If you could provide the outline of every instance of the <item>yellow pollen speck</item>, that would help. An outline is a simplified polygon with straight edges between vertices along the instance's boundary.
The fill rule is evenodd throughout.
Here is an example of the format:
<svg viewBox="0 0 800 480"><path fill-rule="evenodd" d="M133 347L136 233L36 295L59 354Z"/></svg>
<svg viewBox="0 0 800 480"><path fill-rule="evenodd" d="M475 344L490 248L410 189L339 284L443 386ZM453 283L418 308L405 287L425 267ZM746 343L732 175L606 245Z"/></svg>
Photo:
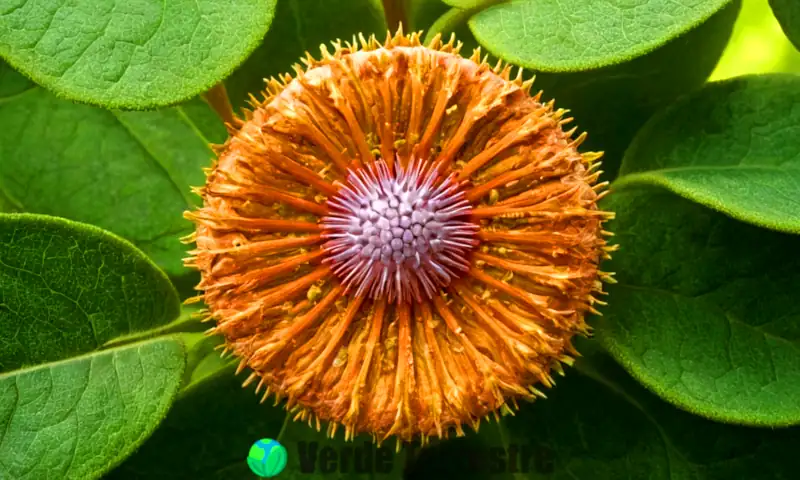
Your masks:
<svg viewBox="0 0 800 480"><path fill-rule="evenodd" d="M308 290L306 296L306 297L310 302L314 302L318 299L319 299L322 294L322 290L320 287L316 285L312 285Z"/></svg>

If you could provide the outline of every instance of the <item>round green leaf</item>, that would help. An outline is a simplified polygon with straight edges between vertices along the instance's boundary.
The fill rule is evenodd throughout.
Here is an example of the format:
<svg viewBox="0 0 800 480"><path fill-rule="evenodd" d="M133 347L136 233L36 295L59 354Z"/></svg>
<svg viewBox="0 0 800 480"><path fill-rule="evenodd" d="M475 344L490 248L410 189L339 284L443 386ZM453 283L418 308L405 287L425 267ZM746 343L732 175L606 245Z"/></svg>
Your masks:
<svg viewBox="0 0 800 480"><path fill-rule="evenodd" d="M324 424L320 432L303 422L293 422L282 407L272 406L272 399L261 405L252 387L244 389L229 367L203 382L194 384L182 394L164 421L148 442L107 477L111 480L131 479L170 480L177 478L191 478L195 480L247 480L255 478L246 463L247 453L254 442L262 438L276 438L287 450L288 463L285 469L277 478L319 480L329 478L344 480L400 480L405 462L404 452L395 453L394 442L385 442L382 446L391 468L386 472L380 471L374 462L374 446L370 436L358 436L352 441L345 442L342 428L337 432L335 438L327 438ZM356 448L364 450L365 441L371 448L373 467L365 471L356 469ZM323 450L332 452L333 456L330 460L322 460ZM190 462L175 462L176 458L190 458ZM321 464L332 469L327 471Z"/></svg>
<svg viewBox="0 0 800 480"><path fill-rule="evenodd" d="M649 184L664 187L680 195L746 222L785 232L800 233L800 113L794 106L800 101L800 77L786 74L748 76L710 84L702 90L684 98L651 120L637 135L626 154L620 172L621 178L615 185L618 190L629 185Z"/></svg>
<svg viewBox="0 0 800 480"><path fill-rule="evenodd" d="M645 55L623 63L587 71L551 73L535 72L534 90L543 90L545 100L554 99L557 107L570 109L569 116L575 119L572 125L589 134L587 140L582 146L585 150L604 151L603 170L605 179L613 179L617 174L625 150L636 133L652 114L673 102L676 98L701 86L714 69L726 46L741 6L741 1L734 0L698 27ZM442 14L435 22L429 18L424 18L448 38L451 29L464 45L462 52L468 54L479 45L465 24L456 25L464 10L451 9ZM432 28L426 35L430 37L435 33ZM489 64L497 61L490 57Z"/></svg>
<svg viewBox="0 0 800 480"><path fill-rule="evenodd" d="M264 79L292 71L292 65L300 62L307 51L318 58L320 45L324 44L330 47L330 42L336 40L350 41L361 32L366 38L375 33L382 40L388 31L379 2L375 0L349 0L345 2L328 0L303 0L301 1L282 1L278 2L273 25L262 44L238 70L225 81L234 107L243 107L249 99L249 95L260 98L259 92L264 91Z"/></svg>
<svg viewBox="0 0 800 480"><path fill-rule="evenodd" d="M700 87L713 71L726 46L741 6L741 1L735 0L698 27L645 55L620 64L583 72L537 73L534 89L543 89L545 98L555 99L557 107L568 108L580 131L588 132L587 141L581 146L585 149L604 152L602 171L612 180L619 169L625 150L640 128L654 113L670 104L677 98Z"/></svg>
<svg viewBox="0 0 800 480"><path fill-rule="evenodd" d="M12 210L53 215L96 225L124 237L140 248L168 273L174 276L187 274L182 262L187 248L177 240L192 231L192 224L181 216L183 212L197 204L199 198L191 193L190 187L205 184L202 168L210 165L213 153L209 147L209 141L221 143L226 137L225 128L207 105L197 99L176 107L147 112L109 111L60 99L42 88L30 87L23 92L0 101L0 197L8 198ZM0 62L0 90L14 87L19 76Z"/></svg>
<svg viewBox="0 0 800 480"><path fill-rule="evenodd" d="M800 4L795 0L769 0L769 3L782 28L786 35L799 50L800 48Z"/></svg>
<svg viewBox="0 0 800 480"><path fill-rule="evenodd" d="M800 304L796 301L800 285L800 237L754 227L657 188L644 186L616 191L602 207L618 215L607 227L622 247L604 268L616 272L617 284L608 287L609 303L594 326L599 340L635 378L667 400L691 412L719 421L752 425L778 426L800 424Z"/></svg>
<svg viewBox="0 0 800 480"><path fill-rule="evenodd" d="M50 478L86 480L99 478L138 448L164 418L178 391L184 364L184 351L180 342L164 338L121 347L0 375L0 478L31 480Z"/></svg>
<svg viewBox="0 0 800 480"><path fill-rule="evenodd" d="M129 243L96 227L47 216L27 214L0 214L0 407L0 478L37 480L41 478L96 479L135 450L158 425L178 392L183 374L185 355L182 343L168 337L129 344L137 339L131 335L158 329L173 320L179 313L179 300L168 278L142 253ZM118 346L102 350L115 340Z"/></svg>
<svg viewBox="0 0 800 480"><path fill-rule="evenodd" d="M673 408L638 385L609 360L592 359L582 359L576 364L586 376L569 370L565 378L557 380L557 386L547 392L548 398L524 405L512 416L502 416L500 422L484 422L477 434L471 433L422 450L412 468L406 473L405 480L423 480L438 478L517 480L567 479L616 480L623 479L682 480L728 479L769 480L794 477L796 470L796 450L800 445L800 429L778 431L732 426L712 422Z"/></svg>
<svg viewBox="0 0 800 480"><path fill-rule="evenodd" d="M272 22L276 0L237 0L222 2L211 0L136 0L120 3L109 0L95 0L79 2L60 0L0 0L0 56L38 83L66 98L113 108L143 109L177 103L203 92L226 77L257 47Z"/></svg>
<svg viewBox="0 0 800 480"><path fill-rule="evenodd" d="M30 365L61 360L92 351L121 336L157 328L175 319L179 313L179 300L169 279L141 252L128 242L95 227L47 216L28 214L0 214L0 373Z"/></svg>
<svg viewBox="0 0 800 480"><path fill-rule="evenodd" d="M515 64L541 71L578 71L620 63L642 55L699 25L731 0L694 0L679 2L668 0L612 0L601 2L578 0L516 0L497 4L486 2L489 6L474 15L468 23L478 42L497 56Z"/></svg>

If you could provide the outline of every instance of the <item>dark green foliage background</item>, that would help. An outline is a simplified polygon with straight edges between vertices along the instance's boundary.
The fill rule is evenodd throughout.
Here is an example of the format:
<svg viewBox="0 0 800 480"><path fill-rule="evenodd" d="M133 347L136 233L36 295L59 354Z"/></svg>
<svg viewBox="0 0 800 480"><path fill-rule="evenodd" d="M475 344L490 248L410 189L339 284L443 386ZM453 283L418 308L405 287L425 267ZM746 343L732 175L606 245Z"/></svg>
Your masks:
<svg viewBox="0 0 800 480"><path fill-rule="evenodd" d="M391 456L391 472L303 472L298 447L304 441L334 448L363 445L365 437L345 444L341 431L332 439L302 423L292 422L280 405L264 403L234 375L235 359L219 357L220 338L205 336L194 306L182 306L199 277L182 265L188 248L177 240L193 230L181 213L199 204L190 187L201 185L213 155L209 144L224 142L228 132L203 95L214 84L223 84L237 113L262 89L264 78L288 72L306 51L317 54L320 45L359 34L385 36L388 24L380 0L83 1L0 0L0 435L0 479L254 479L245 461L250 444L262 437L278 438L289 449L289 464L279 478L404 479L794 479L800 466L800 254L800 77L792 74L759 74L708 82L733 37L759 8L783 31L768 46L800 57L800 3L793 0L607 0L401 0L408 30L457 35L467 56L478 46L492 63L499 58L520 66L558 107L569 108L579 130L590 134L582 149L605 151L603 176L613 191L600 206L617 214L607 226L621 248L602 268L617 273L601 315L590 319L596 335L576 343L582 356L543 400L482 424L479 432L426 446L407 445ZM531 454L525 466L520 461L518 447Z"/></svg>

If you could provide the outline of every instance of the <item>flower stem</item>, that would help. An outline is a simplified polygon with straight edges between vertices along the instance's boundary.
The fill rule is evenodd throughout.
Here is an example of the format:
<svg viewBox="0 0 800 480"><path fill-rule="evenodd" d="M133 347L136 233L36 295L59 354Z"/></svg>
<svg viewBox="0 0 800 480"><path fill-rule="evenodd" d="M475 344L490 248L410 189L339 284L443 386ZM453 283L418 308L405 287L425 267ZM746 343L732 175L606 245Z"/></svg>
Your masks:
<svg viewBox="0 0 800 480"><path fill-rule="evenodd" d="M220 82L203 94L205 100L215 111L225 124L238 127L239 123L235 117L224 83Z"/></svg>
<svg viewBox="0 0 800 480"><path fill-rule="evenodd" d="M405 4L406 0L382 0L385 18L390 32L395 33L402 25L406 31L409 29L406 17Z"/></svg>

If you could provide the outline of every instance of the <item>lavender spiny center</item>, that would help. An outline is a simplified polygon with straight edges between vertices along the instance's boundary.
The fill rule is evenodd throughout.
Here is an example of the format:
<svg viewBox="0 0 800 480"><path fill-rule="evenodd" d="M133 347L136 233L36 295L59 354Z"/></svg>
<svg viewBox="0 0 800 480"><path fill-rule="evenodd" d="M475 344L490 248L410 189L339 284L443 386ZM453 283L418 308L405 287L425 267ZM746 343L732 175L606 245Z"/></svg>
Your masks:
<svg viewBox="0 0 800 480"><path fill-rule="evenodd" d="M397 165L393 174L384 161L379 161L365 168L352 171L345 186L328 202L331 212L321 221L327 241L323 248L329 254L325 261L332 263L334 272L341 280L347 290L356 289L356 295L367 295L371 298L388 297L389 302L423 301L423 295L431 299L439 288L445 287L470 268L466 255L477 243L478 226L468 220L471 206L453 177L441 178L436 171L413 163L405 170Z"/></svg>

